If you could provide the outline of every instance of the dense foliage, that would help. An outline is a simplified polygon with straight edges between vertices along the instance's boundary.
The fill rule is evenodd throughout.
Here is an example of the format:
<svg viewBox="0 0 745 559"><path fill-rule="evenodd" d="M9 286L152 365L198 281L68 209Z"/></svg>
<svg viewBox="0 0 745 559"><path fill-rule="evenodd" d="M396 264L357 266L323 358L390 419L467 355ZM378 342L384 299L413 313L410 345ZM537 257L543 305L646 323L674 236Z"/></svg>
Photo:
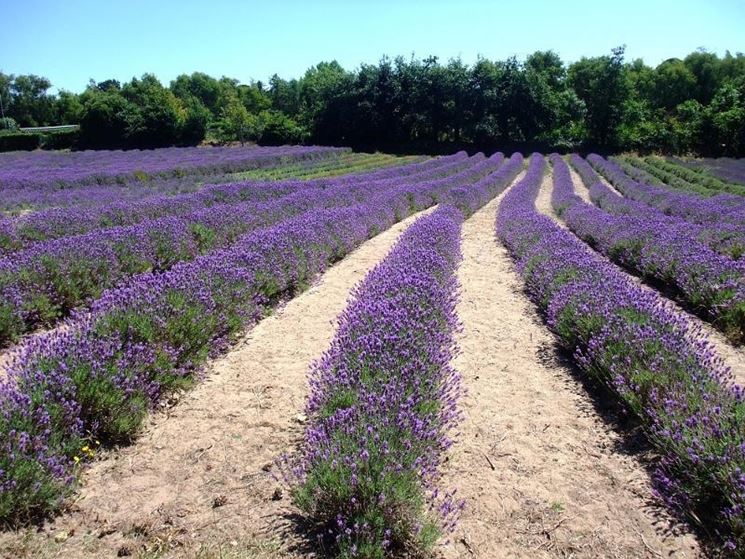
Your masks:
<svg viewBox="0 0 745 559"><path fill-rule="evenodd" d="M742 156L745 152L745 58L742 54L719 56L701 50L680 59L672 58L653 68L638 60L626 63L622 47L608 55L582 59L567 65L552 51L532 53L524 62L513 58L497 62L482 57L470 66L457 59L442 63L434 56L424 59L384 58L377 64L364 64L350 72L335 62L323 62L309 69L300 79L285 80L274 74L267 84L255 82L246 85L225 77L217 79L200 72L177 77L167 88L150 74L123 84L113 79L91 84L80 95L64 91L55 96L48 93L50 81L34 75L0 75L0 91L8 120L2 127L81 123L81 147L148 147L197 144L205 138L215 141L256 141L267 144L308 142L386 150L452 151L453 146L488 150L508 146L652 151Z"/></svg>

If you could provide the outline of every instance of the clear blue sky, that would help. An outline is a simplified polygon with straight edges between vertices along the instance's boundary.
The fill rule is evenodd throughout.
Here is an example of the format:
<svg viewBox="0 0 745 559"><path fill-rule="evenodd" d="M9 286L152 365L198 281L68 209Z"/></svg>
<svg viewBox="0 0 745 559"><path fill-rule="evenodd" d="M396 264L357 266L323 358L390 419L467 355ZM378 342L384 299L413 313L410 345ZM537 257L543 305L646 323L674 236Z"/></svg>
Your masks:
<svg viewBox="0 0 745 559"><path fill-rule="evenodd" d="M273 72L287 78L300 76L308 67L320 61L336 59L349 70L364 62L375 62L383 55L459 57L471 64L479 54L494 59L526 55L536 50L554 49L565 61L608 53L612 47L627 44L627 59L642 58L652 66L670 57L682 56L700 47L717 53L745 51L745 0L618 0L614 2L566 0L495 1L319 0L293 1L97 0L0 0L0 71L7 73L34 73L50 78L55 88L82 91L90 78L100 81L111 78L123 81L150 71L166 83L182 72L203 71L217 77L225 75L247 82L252 79L266 80Z"/></svg>

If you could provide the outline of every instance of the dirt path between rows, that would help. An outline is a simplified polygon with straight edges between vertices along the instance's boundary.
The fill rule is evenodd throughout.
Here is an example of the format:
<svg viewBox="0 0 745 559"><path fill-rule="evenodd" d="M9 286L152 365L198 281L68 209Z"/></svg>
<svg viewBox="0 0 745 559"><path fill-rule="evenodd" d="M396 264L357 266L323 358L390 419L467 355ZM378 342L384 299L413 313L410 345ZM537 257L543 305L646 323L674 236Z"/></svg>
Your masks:
<svg viewBox="0 0 745 559"><path fill-rule="evenodd" d="M569 170L572 181L575 186L575 193L587 204L594 205L590 197L589 190L580 176L567 161L567 166ZM601 177L601 182L610 188L613 187L602 178Z"/></svg>
<svg viewBox="0 0 745 559"><path fill-rule="evenodd" d="M726 366L730 368L734 381L745 386L745 346L736 347L730 343L725 335L708 323L684 309L680 304L657 291L677 312L682 314L705 335L713 346L716 352L723 360ZM588 204L593 205L589 195L589 190L576 172L570 167L572 178L576 193ZM561 227L566 227L563 221L559 220L555 215L550 204L546 206L537 203L538 210L551 216ZM552 184L543 184L538 199L549 197L549 201ZM638 276L628 273L635 282L646 289L654 289L646 285ZM548 193L543 193L546 188Z"/></svg>
<svg viewBox="0 0 745 559"><path fill-rule="evenodd" d="M692 535L670 533L666 513L649 502L651 491L648 473L634 456L623 452L622 436L609 428L571 368L559 360L555 339L542 322L533 305L523 293L523 285L505 248L495 238L494 228L498 198L464 223L462 241L463 261L458 272L462 293L457 312L464 327L458 339L461 351L454 364L463 376L468 392L461 405L466 417L448 463L443 486L458 488L458 495L467 502L461 521L443 552L446 558L502 558L579 557L586 558L695 557L699 549Z"/></svg>
<svg viewBox="0 0 745 559"><path fill-rule="evenodd" d="M551 196L553 189L553 175L550 165L545 173L539 190L535 202L536 209L543 214L552 217L554 216L551 200ZM565 229L567 228L563 222L555 220L558 225Z"/></svg>
<svg viewBox="0 0 745 559"><path fill-rule="evenodd" d="M567 166L569 167L573 182L577 186L576 190L579 196L588 203L592 203L589 195L589 191L584 182L576 171L571 163L567 160ZM616 187L607 180L605 176L592 166L593 169L600 182L612 192L623 198L625 198L624 194L619 191Z"/></svg>
<svg viewBox="0 0 745 559"><path fill-rule="evenodd" d="M182 400L167 413L154 416L142 437L132 446L113 452L84 473L82 487L71 511L38 533L0 535L0 549L11 549L9 557L110 557L123 556L220 558L225 557L305 557L301 539L291 533L294 526L290 516L296 513L282 484L273 479L274 460L290 449L301 434L309 364L327 348L336 329L335 320L344 308L352 287L387 254L400 234L422 213L407 219L369 241L325 272L318 283L251 329L241 343L209 368L205 381L183 396Z"/></svg>

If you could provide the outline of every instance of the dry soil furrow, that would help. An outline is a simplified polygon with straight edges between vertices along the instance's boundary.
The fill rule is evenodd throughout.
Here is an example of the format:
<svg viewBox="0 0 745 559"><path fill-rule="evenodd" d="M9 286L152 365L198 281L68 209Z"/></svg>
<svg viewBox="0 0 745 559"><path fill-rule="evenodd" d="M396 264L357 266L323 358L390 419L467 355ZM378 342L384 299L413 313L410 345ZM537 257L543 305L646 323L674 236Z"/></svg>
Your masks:
<svg viewBox="0 0 745 559"><path fill-rule="evenodd" d="M462 242L463 260L458 273L462 296L457 310L464 329L459 336L460 353L455 362L469 392L461 404L466 417L449 462L443 485L456 488L467 504L461 522L443 552L447 558L560 557L694 557L699 551L693 536L672 533L665 512L649 502L651 490L648 474L637 458L622 451L622 436L609 428L573 371L559 359L554 339L523 292L523 285L507 252L494 238L497 199L464 223Z"/></svg>
<svg viewBox="0 0 745 559"><path fill-rule="evenodd" d="M737 347L732 345L725 335L708 323L686 310L674 300L667 298L663 292L662 295L676 311L685 315L690 322L698 327L708 338L717 353L731 370L734 380L740 384L745 384L745 347ZM592 205L589 195L589 191L577 173L572 168L571 173L575 191L583 200ZM564 223L555 216L550 204L542 206L537 205L539 210L555 219L560 226L565 227ZM552 183L547 184L543 182L539 198L550 198L550 191L552 187ZM629 273L632 278L646 289L653 289L645 284L639 277Z"/></svg>
<svg viewBox="0 0 745 559"><path fill-rule="evenodd" d="M302 539L292 534L294 510L283 484L274 480L275 460L290 449L301 434L309 364L327 348L335 331L335 319L345 307L352 287L385 256L402 232L423 212L398 224L370 240L324 273L317 284L287 303L280 311L258 323L238 346L212 364L205 381L184 396L168 413L154 416L146 432L134 445L117 451L91 467L83 476L83 484L73 510L36 535L18 534L1 544L30 556L113 557L120 553L141 554L146 551L160 551L159 557L223 557L223 553L246 553L240 557L304 557Z"/></svg>
<svg viewBox="0 0 745 559"><path fill-rule="evenodd" d="M592 201L589 194L589 189L587 188L579 175L571 165L568 161L567 166L569 170L572 181L575 186L575 191L580 198L587 204L593 205ZM608 185L607 181L604 181L604 184Z"/></svg>

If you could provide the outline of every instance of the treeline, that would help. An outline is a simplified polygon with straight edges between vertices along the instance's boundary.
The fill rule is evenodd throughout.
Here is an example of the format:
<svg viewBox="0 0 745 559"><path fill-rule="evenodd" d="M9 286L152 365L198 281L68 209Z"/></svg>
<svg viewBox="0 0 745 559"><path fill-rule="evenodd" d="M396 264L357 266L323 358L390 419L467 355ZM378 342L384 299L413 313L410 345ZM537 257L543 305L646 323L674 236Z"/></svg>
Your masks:
<svg viewBox="0 0 745 559"><path fill-rule="evenodd" d="M624 48L616 48L609 55L585 58L567 65L552 51L537 52L520 61L513 57L499 62L481 58L470 66L457 59L442 63L435 57L422 59L384 58L377 64L364 64L352 72L333 62L321 62L298 79L285 80L274 74L267 84L257 81L246 85L225 77L217 79L203 73L179 76L166 87L150 73L122 84L114 80L90 83L84 92L49 95L50 81L37 76L13 76L0 73L0 89L6 118L1 127L80 123L79 146L90 148L140 147L196 144L206 139L215 142L254 141L265 144L300 143L343 145L368 150L442 152L457 149L581 149L745 156L745 54L719 56L702 50L649 67L642 60L624 61Z"/></svg>

